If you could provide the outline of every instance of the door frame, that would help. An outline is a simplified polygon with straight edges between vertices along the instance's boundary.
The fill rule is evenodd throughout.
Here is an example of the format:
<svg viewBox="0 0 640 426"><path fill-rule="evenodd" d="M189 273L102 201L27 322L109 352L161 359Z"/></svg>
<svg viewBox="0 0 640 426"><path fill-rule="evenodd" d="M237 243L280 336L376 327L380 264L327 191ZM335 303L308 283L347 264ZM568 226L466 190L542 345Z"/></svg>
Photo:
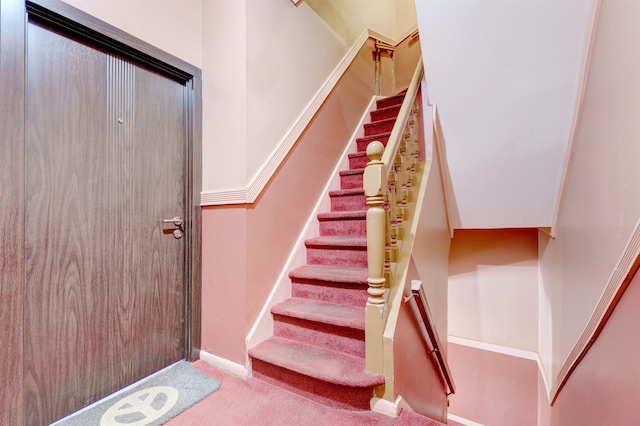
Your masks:
<svg viewBox="0 0 640 426"><path fill-rule="evenodd" d="M114 53L182 83L187 88L184 100L185 114L185 141L184 152L185 188L185 214L183 226L185 242L183 296L183 357L190 361L198 359L201 343L201 209L199 202L202 177L202 73L200 69L78 9L59 0L25 0L25 23L29 18L35 19L47 25L88 43L93 46Z"/></svg>

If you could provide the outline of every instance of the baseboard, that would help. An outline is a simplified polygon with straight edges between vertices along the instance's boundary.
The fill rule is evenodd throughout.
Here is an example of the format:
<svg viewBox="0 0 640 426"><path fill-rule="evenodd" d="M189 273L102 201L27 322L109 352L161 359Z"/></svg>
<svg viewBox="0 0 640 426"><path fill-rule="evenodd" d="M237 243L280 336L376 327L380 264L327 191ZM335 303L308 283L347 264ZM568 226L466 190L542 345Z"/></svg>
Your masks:
<svg viewBox="0 0 640 426"><path fill-rule="evenodd" d="M222 358L207 352L204 350L200 350L200 359L205 362L219 369L230 373L243 378L247 378L249 376L248 369L244 366L224 358Z"/></svg>
<svg viewBox="0 0 640 426"><path fill-rule="evenodd" d="M381 398L375 397L371 399L371 410L377 413L385 415L389 417L396 418L400 415L400 411L402 410L402 406L404 401L402 396L398 395L395 401L390 401Z"/></svg>
<svg viewBox="0 0 640 426"><path fill-rule="evenodd" d="M449 413L447 416L447 419L450 420L454 421L460 424L467 426L485 426L485 425L454 415Z"/></svg>

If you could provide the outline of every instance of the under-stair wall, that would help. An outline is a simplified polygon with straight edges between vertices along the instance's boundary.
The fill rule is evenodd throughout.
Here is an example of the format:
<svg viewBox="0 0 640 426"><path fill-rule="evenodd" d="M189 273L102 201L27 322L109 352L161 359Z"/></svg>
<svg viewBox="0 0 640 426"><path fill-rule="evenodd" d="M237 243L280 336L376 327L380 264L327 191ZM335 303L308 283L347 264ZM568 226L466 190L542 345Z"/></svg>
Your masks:
<svg viewBox="0 0 640 426"><path fill-rule="evenodd" d="M451 238L449 223L449 215L445 198L445 180L443 170L447 164L441 164L442 156L437 155L445 147L435 143L429 169L424 187L418 194L421 206L414 234L413 248L405 286L410 286L412 280L421 280L434 321L434 325L440 337L446 359L448 308L447 302L448 288L448 260ZM414 411L445 423L447 416L447 388L440 375L434 354L430 354L421 330L425 326L421 325L404 298L398 315L393 338L385 333L385 339L393 339L394 363L394 389L396 394L401 395ZM430 109L426 107L427 132L432 132L429 120ZM453 369L454 380L457 374Z"/></svg>

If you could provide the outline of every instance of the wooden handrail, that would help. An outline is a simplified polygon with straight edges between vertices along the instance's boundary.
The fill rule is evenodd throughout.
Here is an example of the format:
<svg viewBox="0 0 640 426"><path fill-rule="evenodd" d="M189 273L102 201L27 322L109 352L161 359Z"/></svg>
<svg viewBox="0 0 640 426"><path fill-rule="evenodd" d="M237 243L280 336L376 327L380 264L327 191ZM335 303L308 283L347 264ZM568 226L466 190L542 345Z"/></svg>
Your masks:
<svg viewBox="0 0 640 426"><path fill-rule="evenodd" d="M388 175L390 166L393 164L393 160L397 151L408 121L410 117L411 110L413 109L415 100L424 72L422 57L418 59L418 65L415 70L410 84L407 90L404 101L398 114L396 122L391 132L382 160L385 166L383 174Z"/></svg>
<svg viewBox="0 0 640 426"><path fill-rule="evenodd" d="M418 280L412 280L411 285L411 295L405 295L404 299L405 303L411 303L414 314L419 323L423 323L422 332L431 353L435 356L439 371L442 378L448 389L446 393L448 395L455 393L455 386L449 366L444 356L443 346L436 328L433 321L431 313L428 306L427 300L423 293L422 285L422 281Z"/></svg>
<svg viewBox="0 0 640 426"><path fill-rule="evenodd" d="M371 161L367 165L364 172L363 181L364 190L368 207L366 220L369 294L365 314L365 324L366 368L370 371L382 374L383 370L383 333L387 315L387 305L388 291L393 280L393 268L404 233L404 223L407 217L407 206L412 199L419 151L417 120L418 107L416 103L417 94L424 74L422 60L420 58L386 146L378 141L371 142L367 148L367 155Z"/></svg>

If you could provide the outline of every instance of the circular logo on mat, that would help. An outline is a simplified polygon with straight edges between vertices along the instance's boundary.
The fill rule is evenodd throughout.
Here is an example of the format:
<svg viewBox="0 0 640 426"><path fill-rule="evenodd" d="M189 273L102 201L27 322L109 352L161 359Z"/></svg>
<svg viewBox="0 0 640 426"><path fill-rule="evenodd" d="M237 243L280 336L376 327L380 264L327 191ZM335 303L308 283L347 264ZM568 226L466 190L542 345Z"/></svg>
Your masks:
<svg viewBox="0 0 640 426"><path fill-rule="evenodd" d="M168 412L176 403L180 394L175 388L167 386L158 386L144 389L134 393L118 401L105 412L100 421L100 426L145 426L158 419Z"/></svg>

